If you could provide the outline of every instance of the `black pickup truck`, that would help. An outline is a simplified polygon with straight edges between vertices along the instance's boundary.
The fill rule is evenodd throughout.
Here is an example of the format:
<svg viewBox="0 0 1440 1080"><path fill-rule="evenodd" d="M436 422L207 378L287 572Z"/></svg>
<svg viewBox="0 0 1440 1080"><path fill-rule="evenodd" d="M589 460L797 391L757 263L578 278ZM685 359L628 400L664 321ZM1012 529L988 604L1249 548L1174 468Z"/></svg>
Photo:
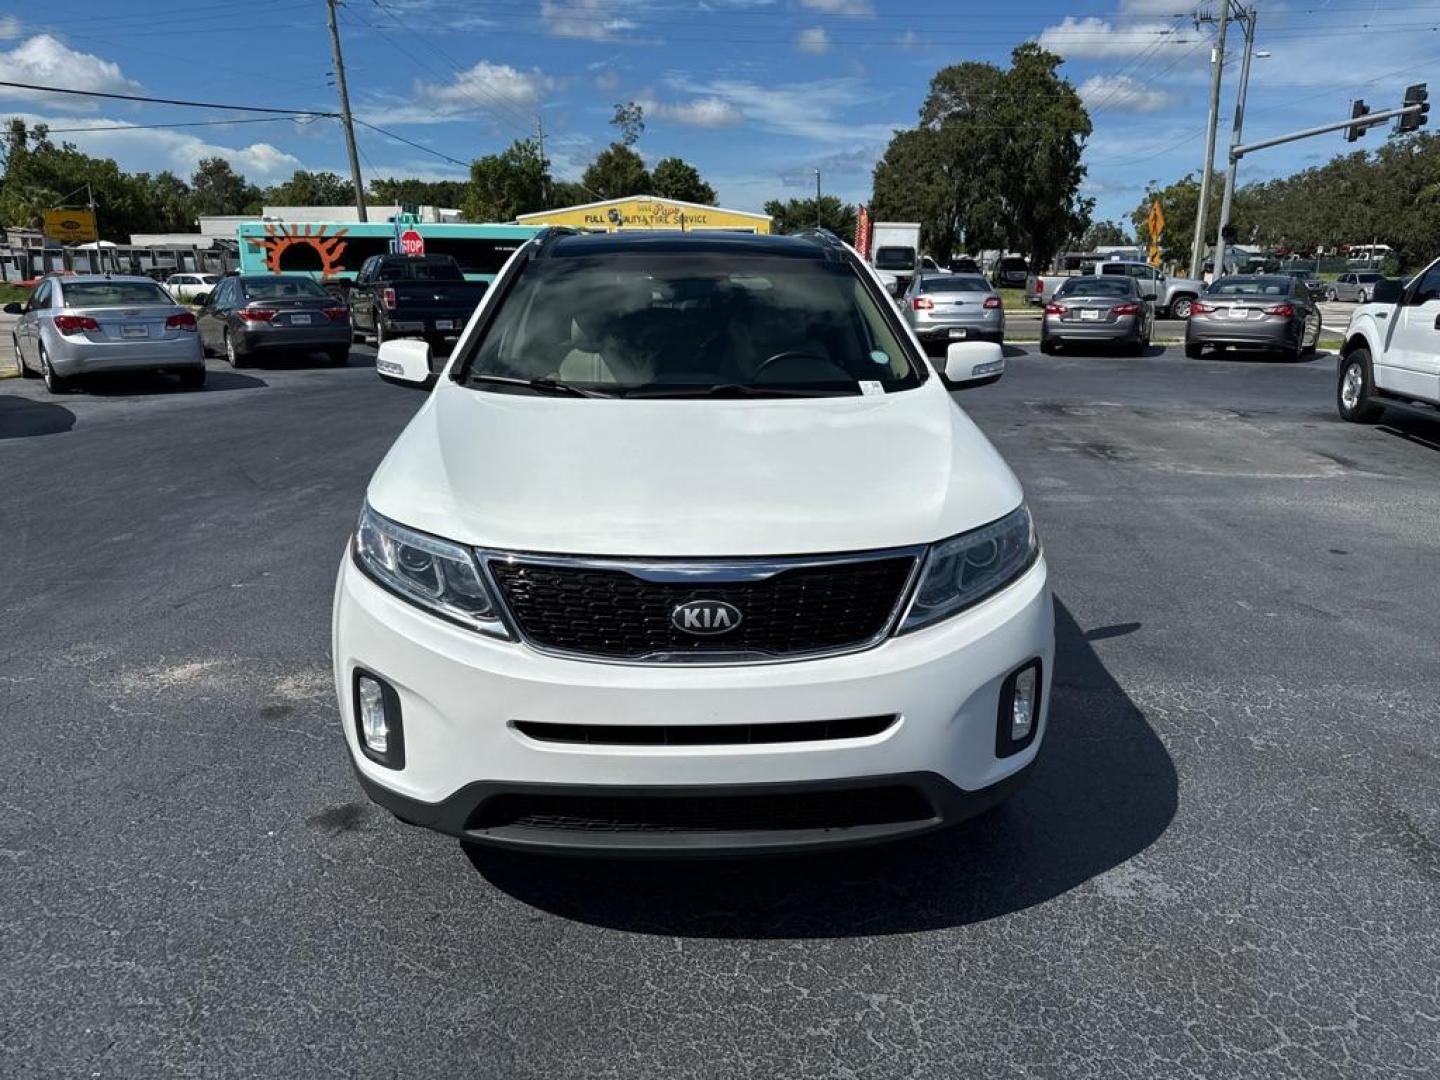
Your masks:
<svg viewBox="0 0 1440 1080"><path fill-rule="evenodd" d="M444 341L458 337L489 286L485 283L466 281L456 260L448 255L422 255L386 254L369 257L362 266L348 293L353 325L357 334L375 336L377 346L391 337L424 337L435 352L444 351Z"/></svg>

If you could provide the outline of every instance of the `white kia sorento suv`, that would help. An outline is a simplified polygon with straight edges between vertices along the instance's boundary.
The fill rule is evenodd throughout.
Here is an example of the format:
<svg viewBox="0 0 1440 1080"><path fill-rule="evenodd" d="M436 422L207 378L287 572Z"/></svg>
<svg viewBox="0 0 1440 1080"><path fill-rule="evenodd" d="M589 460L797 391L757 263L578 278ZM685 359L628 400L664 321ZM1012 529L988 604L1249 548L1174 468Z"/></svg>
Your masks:
<svg viewBox="0 0 1440 1080"><path fill-rule="evenodd" d="M587 235L549 229L521 248L502 270L425 402L376 471L338 577L333 616L333 658L345 737L364 790L397 817L472 841L526 849L687 854L795 849L914 835L973 815L1004 799L1029 773L1044 738L1054 649L1052 603L1039 542L1015 475L948 394L872 271L834 236L780 237L682 233ZM398 339L382 345L376 368L392 382L430 379L427 345ZM1001 369L999 345L961 342L940 362L948 379L967 382Z"/></svg>

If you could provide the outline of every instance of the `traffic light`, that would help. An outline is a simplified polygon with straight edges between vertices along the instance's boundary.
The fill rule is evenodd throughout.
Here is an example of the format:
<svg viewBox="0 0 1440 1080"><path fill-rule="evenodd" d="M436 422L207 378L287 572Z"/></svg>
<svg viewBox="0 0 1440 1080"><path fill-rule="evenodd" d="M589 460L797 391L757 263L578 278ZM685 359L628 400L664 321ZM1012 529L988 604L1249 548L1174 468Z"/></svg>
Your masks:
<svg viewBox="0 0 1440 1080"><path fill-rule="evenodd" d="M1345 138L1347 142L1354 142L1364 135L1367 129L1364 125L1353 125L1345 129ZM1352 103L1352 111L1351 116L1352 120L1369 115L1370 109L1363 100L1358 100Z"/></svg>
<svg viewBox="0 0 1440 1080"><path fill-rule="evenodd" d="M1405 92L1403 102L1404 106L1417 105L1421 106L1417 111L1403 115L1399 119L1397 130L1401 134L1416 131L1427 122L1429 109L1427 85L1422 83L1409 86Z"/></svg>

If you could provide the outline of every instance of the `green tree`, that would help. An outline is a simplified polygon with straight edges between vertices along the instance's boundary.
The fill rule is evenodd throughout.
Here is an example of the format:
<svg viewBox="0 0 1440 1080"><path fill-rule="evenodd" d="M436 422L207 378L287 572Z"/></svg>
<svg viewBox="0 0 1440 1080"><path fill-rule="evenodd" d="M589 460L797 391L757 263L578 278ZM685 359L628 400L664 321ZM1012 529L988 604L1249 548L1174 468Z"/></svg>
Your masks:
<svg viewBox="0 0 1440 1080"><path fill-rule="evenodd" d="M857 224L857 210L854 205L845 203L836 196L822 196L819 201L818 223L816 201L813 197L808 199L771 200L764 204L764 212L772 217L775 231L788 234L799 232L819 226L829 230L848 243L854 241Z"/></svg>
<svg viewBox="0 0 1440 1080"><path fill-rule="evenodd" d="M191 176L190 187L195 213L200 216L234 215L253 211L258 213L262 202L262 192L233 169L228 161L219 157L208 157L200 160Z"/></svg>
<svg viewBox="0 0 1440 1080"><path fill-rule="evenodd" d="M170 171L163 171L153 176L146 173L137 174L135 180L142 190L145 202L151 213L151 230L162 233L187 233L195 231L197 215L190 186Z"/></svg>
<svg viewBox="0 0 1440 1080"><path fill-rule="evenodd" d="M1085 232L1079 245L1081 251L1092 251L1101 246L1124 246L1132 244L1133 240L1122 224L1111 219L1093 223Z"/></svg>
<svg viewBox="0 0 1440 1080"><path fill-rule="evenodd" d="M407 178L377 178L371 180L368 185L369 197L378 204L425 205L449 208L460 208L468 188L468 183L463 180L429 181Z"/></svg>
<svg viewBox="0 0 1440 1080"><path fill-rule="evenodd" d="M598 201L598 196L580 183L575 181L553 180L549 189L546 208L561 208Z"/></svg>
<svg viewBox="0 0 1440 1080"><path fill-rule="evenodd" d="M695 167L677 157L668 157L657 163L651 176L652 184L651 193L661 197L707 205L716 205L716 192L701 176Z"/></svg>
<svg viewBox="0 0 1440 1080"><path fill-rule="evenodd" d="M923 246L938 259L945 259L959 246L971 249L999 244L1025 252L1034 262L1047 263L1065 243L1084 234L1094 202L1078 194L1086 172L1080 157L1092 127L1075 88L1057 73L1062 60L1029 41L1013 50L1009 69L971 61L941 69L932 80L915 129L897 132L876 170L872 212L877 219L920 220Z"/></svg>
<svg viewBox="0 0 1440 1080"><path fill-rule="evenodd" d="M511 222L517 215L547 208L547 192L551 183L548 170L550 162L541 155L538 141L527 139L514 141L510 147L498 154L488 155L472 162L470 183L461 204L467 219L477 222Z"/></svg>
<svg viewBox="0 0 1440 1080"><path fill-rule="evenodd" d="M353 184L332 172L312 172L297 169L290 179L265 191L264 200L267 205L278 206L332 206L353 205L355 201Z"/></svg>
<svg viewBox="0 0 1440 1080"><path fill-rule="evenodd" d="M1194 225L1199 202L1200 178L1192 173L1164 187L1159 187L1153 181L1148 185L1143 200L1129 216L1142 243L1151 243L1148 221L1153 201L1159 200L1165 219L1165 226L1161 241L1162 261L1188 267L1194 235ZM1216 173L1212 179L1210 204L1207 212L1208 230L1215 228L1218 220L1224 176Z"/></svg>
<svg viewBox="0 0 1440 1080"><path fill-rule="evenodd" d="M594 192L599 199L611 199L651 193L652 179L639 155L628 146L618 142L612 144L599 154L585 171L581 181L584 186Z"/></svg>
<svg viewBox="0 0 1440 1080"><path fill-rule="evenodd" d="M619 141L623 146L630 147L636 143L645 130L645 126L643 107L634 101L624 103L616 103L610 124L616 128L620 135Z"/></svg>

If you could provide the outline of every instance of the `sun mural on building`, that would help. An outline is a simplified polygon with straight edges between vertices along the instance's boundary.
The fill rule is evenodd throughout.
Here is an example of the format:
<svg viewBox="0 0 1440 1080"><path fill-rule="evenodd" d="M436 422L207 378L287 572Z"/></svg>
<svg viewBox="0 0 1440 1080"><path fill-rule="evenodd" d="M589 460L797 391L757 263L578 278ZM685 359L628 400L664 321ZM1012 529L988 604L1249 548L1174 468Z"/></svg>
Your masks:
<svg viewBox="0 0 1440 1080"><path fill-rule="evenodd" d="M279 273L283 270L318 270L322 277L329 277L343 268L342 256L345 249L347 229L342 228L327 236L328 225L293 224L288 226L267 221L264 225L266 234L264 238L246 237L246 241L251 247L265 252L265 264L272 272Z"/></svg>

